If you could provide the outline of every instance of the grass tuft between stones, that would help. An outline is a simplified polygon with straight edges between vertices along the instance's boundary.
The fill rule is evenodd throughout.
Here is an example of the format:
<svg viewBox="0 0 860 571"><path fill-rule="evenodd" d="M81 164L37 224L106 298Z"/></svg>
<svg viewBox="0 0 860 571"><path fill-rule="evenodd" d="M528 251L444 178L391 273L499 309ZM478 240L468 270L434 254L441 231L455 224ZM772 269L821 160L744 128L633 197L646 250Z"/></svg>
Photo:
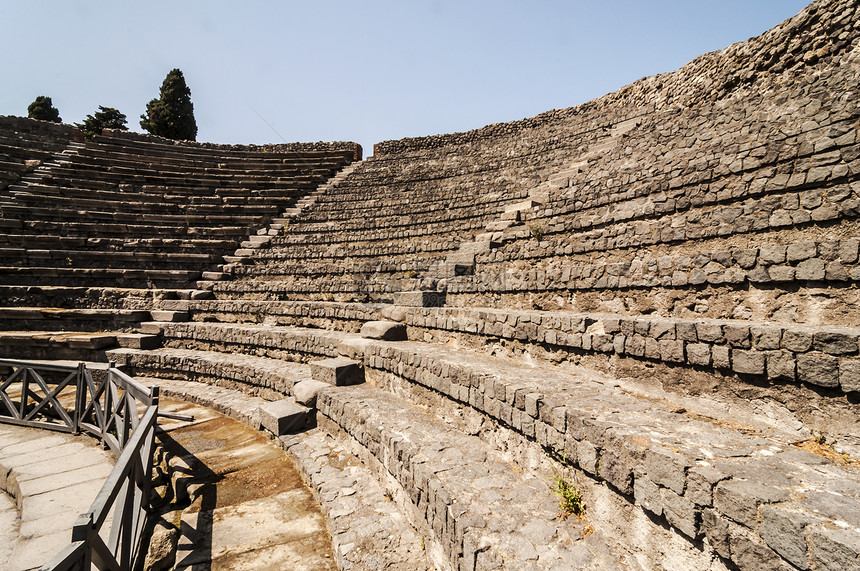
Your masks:
<svg viewBox="0 0 860 571"><path fill-rule="evenodd" d="M554 490L559 499L559 508L562 513L562 519L569 517L571 515L578 517L584 516L586 509L586 505L582 497L580 490L568 479L562 475L556 474L553 476Z"/></svg>

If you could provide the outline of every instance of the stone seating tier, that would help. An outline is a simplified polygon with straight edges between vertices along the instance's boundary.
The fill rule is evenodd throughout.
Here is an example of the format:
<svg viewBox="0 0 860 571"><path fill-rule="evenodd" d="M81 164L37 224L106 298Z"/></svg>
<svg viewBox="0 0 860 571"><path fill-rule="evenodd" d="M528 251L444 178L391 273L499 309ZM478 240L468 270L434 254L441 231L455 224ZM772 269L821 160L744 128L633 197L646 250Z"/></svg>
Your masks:
<svg viewBox="0 0 860 571"><path fill-rule="evenodd" d="M133 264L138 269L172 269L198 271L213 267L222 257L216 253L174 252L141 252L131 248L126 251L112 251L57 249L53 250L12 248L0 248L0 265L7 267L49 267L66 268L73 267L78 269L92 267L115 268L126 268Z"/></svg>
<svg viewBox="0 0 860 571"><path fill-rule="evenodd" d="M315 175L305 174L282 177L253 176L220 178L212 175L201 175L195 176L182 171L172 173L163 171L154 170L150 173L127 172L99 169L89 169L79 168L61 170L65 167L59 166L55 181L52 174L42 175L41 173L34 177L35 181L55 182L61 185L71 177L86 181L94 181L113 184L148 185L206 187L227 187L256 189L287 188L298 188L315 187L324 180L323 175Z"/></svg>
<svg viewBox="0 0 860 571"><path fill-rule="evenodd" d="M116 201L125 201L129 202L140 201L195 204L240 204L246 199L250 205L259 204L275 204L281 207L290 206L298 197L303 196L306 189L297 187L252 189L230 188L218 188L195 186L171 186L149 185L122 187L112 184L99 185L92 181L89 188L82 188L82 184L72 187L46 186L32 183L10 185L9 196L13 197L16 192L40 194L50 197L59 196L89 198L102 198L109 202ZM131 189L140 189L139 193Z"/></svg>
<svg viewBox="0 0 860 571"><path fill-rule="evenodd" d="M311 262L304 260L299 263L268 264L262 270L250 265L239 265L224 269L232 278L240 278L245 275L269 279L273 276L283 277L290 276L305 278L336 278L340 276L347 276L351 279L360 279L364 276L381 278L389 274L397 274L403 272L427 272L444 259L439 257L432 258L418 257L411 255L399 260L395 260L387 262L376 260L366 263L346 263L342 260L327 263ZM2 249L0 249L0 260L2 260Z"/></svg>
<svg viewBox="0 0 860 571"><path fill-rule="evenodd" d="M121 211L115 212L99 210L76 210L72 208L50 207L45 206L35 207L6 204L0 204L0 216L7 218L17 217L24 220L53 221L74 223L80 220L103 220L109 223L134 225L139 224L174 226L205 226L209 224L215 226L220 224L241 225L247 227L262 225L260 217L249 215L169 214L125 212Z"/></svg>
<svg viewBox="0 0 860 571"><path fill-rule="evenodd" d="M149 310L160 307L167 300L178 300L213 298L212 292L191 288L155 288L151 287L129 288L110 286L103 287L95 286L61 286L44 284L8 285L0 285L0 305L7 307L31 307L81 309L87 308L96 309L116 309Z"/></svg>
<svg viewBox="0 0 860 571"><path fill-rule="evenodd" d="M326 203L319 200L315 203L315 208L296 217L296 221L313 224L330 220L353 220L359 216L377 216L388 217L407 214L421 215L442 210L467 208L471 200L473 206L491 208L517 202L525 198L525 194L513 194L501 197L498 193L478 195L472 192L453 191L444 197L429 197L423 194L419 196L401 196L396 200L358 200L353 203L337 202Z"/></svg>
<svg viewBox="0 0 860 571"><path fill-rule="evenodd" d="M103 237L126 237L131 239L148 238L158 238L167 239L178 236L190 236L196 238L208 238L231 237L242 238L247 237L249 230L248 226L189 226L183 223L175 226L146 224L122 223L103 223L31 220L22 220L18 218L6 218L0 217L0 228L19 233L23 231L31 232L36 235L47 233L58 233L66 236Z"/></svg>
<svg viewBox="0 0 860 571"><path fill-rule="evenodd" d="M354 142L308 143L281 144L257 146L226 145L188 141L175 141L154 136L115 130L107 130L93 140L96 145L125 151L134 154L172 156L180 158L202 158L218 156L224 159L268 159L282 155L317 159L332 156L343 158L347 162L361 159L359 146Z"/></svg>
<svg viewBox="0 0 860 571"><path fill-rule="evenodd" d="M201 271L156 269L52 267L36 267L2 266L0 270L0 285L53 285L99 287L146 288L151 287L158 288L193 289L194 282L201 277Z"/></svg>
<svg viewBox="0 0 860 571"><path fill-rule="evenodd" d="M11 195L13 200L0 202L0 205L40 206L44 204L46 198L59 207L99 211L160 213L167 214L187 212L191 214L209 213L217 215L262 215L272 217L277 216L283 207L270 201L260 201L256 204L247 204L203 203L186 200L145 202L123 198L111 201L98 197L87 198L66 196L62 191L47 193L28 188L28 191L13 191Z"/></svg>
<svg viewBox="0 0 860 571"><path fill-rule="evenodd" d="M16 306L17 307L0 307L0 330L13 331L116 331L131 330L137 328L140 323L151 319L148 311L140 310L116 309L70 309Z"/></svg>
<svg viewBox="0 0 860 571"><path fill-rule="evenodd" d="M458 249L460 241L454 238L441 236L431 240L414 239L389 243L379 243L379 241L353 241L337 243L301 243L301 248L260 248L254 252L254 259L283 261L288 260L314 260L325 261L349 258L361 258L368 257L373 258L388 259L426 252L446 252ZM278 244L277 240L273 238L272 242ZM242 263L250 263L254 260L246 261Z"/></svg>
<svg viewBox="0 0 860 571"><path fill-rule="evenodd" d="M245 174L250 170L261 172L270 171L274 172L287 171L294 169L322 168L339 170L350 158L344 153L328 153L324 152L303 154L280 153L276 155L264 157L225 157L218 155L205 155L181 152L171 155L150 152L138 153L124 151L124 145L111 145L107 146L90 143L76 155L76 160L85 164L115 166L135 166L144 164L167 170L180 169L195 172L205 169L220 172L234 171L238 174Z"/></svg>
<svg viewBox="0 0 860 571"><path fill-rule="evenodd" d="M480 216L473 218L465 218L461 220L445 220L434 222L428 222L418 227L403 226L389 231L382 229L363 232L355 232L352 240L332 230L325 232L294 233L292 225L286 235L277 236L269 243L270 248L289 248L297 246L318 244L318 245L346 243L353 240L369 242L388 241L407 239L413 241L417 238L432 236L436 236L442 239L463 241L466 237L470 238L479 232L484 231L486 217ZM300 225L297 230L302 230Z"/></svg>
<svg viewBox="0 0 860 571"><path fill-rule="evenodd" d="M145 162L141 159L125 161L108 156L102 159L93 159L72 153L68 158L51 164L59 166L58 175L68 174L70 170L89 174L93 177L105 179L120 176L151 177L156 176L175 177L184 176L226 182L252 182L257 179L281 180L293 177L322 177L327 178L343 166L335 161L326 161L305 165L282 165L276 168L261 165L256 170L252 164L243 169L234 169L188 165L161 165Z"/></svg>
<svg viewBox="0 0 860 571"><path fill-rule="evenodd" d="M407 270L391 274L345 274L341 276L328 276L324 278L313 278L255 275L234 280L226 280L207 282L199 282L198 286L207 288L218 298L238 298L268 300L298 300L305 299L321 301L327 300L350 301L371 301L392 302L394 293L405 291L436 291L440 281L438 277L417 275Z"/></svg>
<svg viewBox="0 0 860 571"><path fill-rule="evenodd" d="M622 369L642 378L657 376L665 386L689 383L696 375L708 387L717 377L722 388L711 388L712 395L723 393L728 402L734 402L733 391L775 403L769 414L775 417L777 408L790 407L779 414L792 419L787 425L802 426L825 433L827 440L856 455L860 455L860 427L850 405L860 392L860 330L854 327L730 319L684 318L600 313L474 308L409 308L385 304L294 301L200 300L196 301L164 301L164 308L188 311L196 322L244 323L264 322L270 324L356 332L368 321L393 320L405 324L409 338L511 354L522 354L547 363L586 362L590 367L612 372ZM798 404L800 398L809 406Z"/></svg>
<svg viewBox="0 0 860 571"><path fill-rule="evenodd" d="M745 234L773 232L801 234L801 229L838 223L855 225L860 209L859 195L847 184L835 184L800 192L750 199L732 204L717 204L695 210L613 223L596 221L587 228L576 230L567 229L563 223L543 225L538 221L529 222L542 228L543 236L539 245L530 241L529 226L511 227L494 239L504 246L502 250L486 257L486 261L514 260L545 256L548 251L566 255L617 249L645 248L660 244L677 244L688 241L722 238Z"/></svg>
<svg viewBox="0 0 860 571"><path fill-rule="evenodd" d="M46 250L82 250L97 246L100 251L126 251L134 248L135 252L139 249L149 252L167 251L192 253L223 252L235 249L236 240L215 239L171 238L140 238L132 240L117 238L74 236L42 234L38 235L22 234L2 234L0 238L0 247L7 248L24 248Z"/></svg>
<svg viewBox="0 0 860 571"><path fill-rule="evenodd" d="M736 429L717 418L704 418L662 400L636 396L607 379L584 369L561 370L500 359L442 346L408 342L378 342L339 333L287 327L192 323L156 323L143 326L149 332L161 331L168 346L199 351L251 352L271 358L306 362L318 355L342 354L363 360L366 372L378 387L323 391L317 400L321 417L352 436L394 476L432 523L454 502L468 504L465 488L457 487L437 505L423 503L421 496L427 490L449 489L426 480L441 477L439 471L421 472L410 464L411 446L416 446L433 426L465 427L470 410L479 411L499 424L497 429L522 442L512 450L545 449L618 494L613 498L636 505L683 538L704 539L722 558L742 567L784 565L783 559L802 566L840 552L850 557L857 544L851 530L831 527L828 521L852 519L860 494L856 474L799 448L781 430ZM407 401L426 404L446 422L434 422L418 411L413 418ZM807 527L781 525L787 518L813 518ZM454 432L440 439L455 448L464 436ZM809 488L839 490L840 495L810 493ZM448 520L443 518L435 523L445 545L449 537L440 531ZM398 387L403 401L381 389ZM624 544L621 532L615 539Z"/></svg>

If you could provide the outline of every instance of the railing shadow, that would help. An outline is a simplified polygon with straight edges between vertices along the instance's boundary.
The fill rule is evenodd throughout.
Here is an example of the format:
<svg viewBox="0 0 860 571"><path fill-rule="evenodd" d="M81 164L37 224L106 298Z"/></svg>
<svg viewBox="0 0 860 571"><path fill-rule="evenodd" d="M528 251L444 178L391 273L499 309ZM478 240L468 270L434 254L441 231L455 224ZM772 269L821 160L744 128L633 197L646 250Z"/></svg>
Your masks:
<svg viewBox="0 0 860 571"><path fill-rule="evenodd" d="M168 432L159 431L157 439L168 455L181 458L187 467L174 469L182 470L182 474L171 477L182 481L176 487L183 487L189 491L190 498L183 503L170 505L170 512L182 508L183 514L179 526L179 542L176 553L176 558L173 569L193 569L198 570L209 569L212 557L212 528L215 509L217 505L217 484L223 477L212 470L201 460L173 438ZM152 518L153 522L145 532L151 533L157 524L157 518ZM188 508L199 502L199 509L195 512L189 512Z"/></svg>

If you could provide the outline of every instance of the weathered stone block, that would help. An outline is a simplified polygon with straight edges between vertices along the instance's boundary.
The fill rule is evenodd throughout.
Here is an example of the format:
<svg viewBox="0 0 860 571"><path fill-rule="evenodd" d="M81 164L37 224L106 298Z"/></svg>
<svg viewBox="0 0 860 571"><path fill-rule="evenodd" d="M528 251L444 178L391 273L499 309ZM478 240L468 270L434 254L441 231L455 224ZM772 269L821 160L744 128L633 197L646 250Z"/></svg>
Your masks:
<svg viewBox="0 0 860 571"><path fill-rule="evenodd" d="M788 245L786 253L788 261L792 263L795 263L815 257L818 249L815 242L803 242L801 243L793 243Z"/></svg>
<svg viewBox="0 0 860 571"><path fill-rule="evenodd" d="M775 506L764 506L761 510L761 523L758 532L770 548L800 569L808 569L807 560L807 547L806 542L801 540L804 536L804 528L815 520L807 513L788 505L779 505Z"/></svg>
<svg viewBox="0 0 860 571"><path fill-rule="evenodd" d="M311 408L315 407L318 394L322 389L331 385L320 381L308 379L294 384L292 388L293 397L298 404Z"/></svg>
<svg viewBox="0 0 860 571"><path fill-rule="evenodd" d="M796 363L794 353L787 351L773 351L766 354L766 361L767 375L769 379L795 380L796 376Z"/></svg>
<svg viewBox="0 0 860 571"><path fill-rule="evenodd" d="M663 361L679 363L684 363L684 345L682 341L674 340L658 340L659 345L660 357Z"/></svg>
<svg viewBox="0 0 860 571"><path fill-rule="evenodd" d="M781 489L765 486L757 482L744 480L730 480L719 483L714 492L714 505L717 510L737 522L750 528L755 529L757 522L758 507L762 504L784 501L788 498L788 493Z"/></svg>
<svg viewBox="0 0 860 571"><path fill-rule="evenodd" d="M302 430L308 425L311 416L311 412L309 408L299 405L292 399L285 399L277 401L269 402L264 404L259 407L259 416L262 426L277 436Z"/></svg>
<svg viewBox="0 0 860 571"><path fill-rule="evenodd" d="M724 340L722 326L717 323L701 322L696 324L696 329L698 340L702 342L715 343L719 343Z"/></svg>
<svg viewBox="0 0 860 571"><path fill-rule="evenodd" d="M141 333L135 334L127 334L117 335L117 342L120 347L147 350L155 349L161 347L161 339L158 335L154 335Z"/></svg>
<svg viewBox="0 0 860 571"><path fill-rule="evenodd" d="M362 383L364 380L364 373L360 363L344 357L337 357L313 362L309 363L312 379L336 386L342 386Z"/></svg>
<svg viewBox="0 0 860 571"><path fill-rule="evenodd" d="M841 389L846 392L860 392L860 359L841 358L839 361L839 381Z"/></svg>
<svg viewBox="0 0 860 571"><path fill-rule="evenodd" d="M820 386L827 387L838 387L839 383L838 362L838 358L819 352L809 352L797 356L797 375L799 380Z"/></svg>
<svg viewBox="0 0 860 571"><path fill-rule="evenodd" d="M663 511L662 498L660 487L643 475L635 478L634 483L634 496L636 503L648 511L658 516L662 515Z"/></svg>
<svg viewBox="0 0 860 571"><path fill-rule="evenodd" d="M406 325L402 323L391 322L387 321L370 321L363 324L361 328L360 333L363 338L384 340L389 341L394 341L405 340L407 337Z"/></svg>
<svg viewBox="0 0 860 571"><path fill-rule="evenodd" d="M813 259L806 260L798 264L795 270L795 279L800 280L806 280L817 281L824 280L826 267L825 262L819 258L811 258Z"/></svg>
<svg viewBox="0 0 860 571"><path fill-rule="evenodd" d="M445 292L421 291L407 291L405 292L399 292L394 294L394 301L395 305L414 307L443 307L445 304Z"/></svg>
<svg viewBox="0 0 860 571"><path fill-rule="evenodd" d="M672 490L678 494L683 494L685 485L685 473L691 462L685 457L669 449L655 448L648 449L645 455L645 470L649 479L655 483Z"/></svg>
<svg viewBox="0 0 860 571"><path fill-rule="evenodd" d="M814 333L813 340L813 349L833 355L845 355L858 353L858 335L852 332L832 331L821 331Z"/></svg>
<svg viewBox="0 0 860 571"><path fill-rule="evenodd" d="M768 273L772 280L782 282L795 280L795 268L790 266L782 265L776 265L768 268Z"/></svg>
<svg viewBox="0 0 860 571"><path fill-rule="evenodd" d="M699 512L694 503L670 490L665 488L661 490L663 505L663 514L671 525L685 535L691 538L697 537L698 533L698 526Z"/></svg>
<svg viewBox="0 0 860 571"><path fill-rule="evenodd" d="M687 362L692 365L703 366L708 367L711 363L711 345L703 343L688 343L686 347Z"/></svg>
<svg viewBox="0 0 860 571"><path fill-rule="evenodd" d="M711 350L713 366L717 368L722 368L726 369L731 367L730 358L730 351L729 347L721 345L714 345Z"/></svg>
<svg viewBox="0 0 860 571"><path fill-rule="evenodd" d="M684 494L689 500L698 505L703 506L711 506L713 502L713 487L720 481L726 478L726 475L716 469L706 466L693 466L687 472L687 480L686 489Z"/></svg>
<svg viewBox="0 0 860 571"><path fill-rule="evenodd" d="M811 546L810 555L815 569L823 569L837 571L846 571L850 569L857 569L860 558L860 531L856 528L839 528L819 526L810 529L808 533Z"/></svg>
<svg viewBox="0 0 860 571"><path fill-rule="evenodd" d="M740 569L765 569L777 571L793 571L793 567L783 560L756 535L745 528L728 521L728 536L732 562Z"/></svg>
<svg viewBox="0 0 860 571"><path fill-rule="evenodd" d="M735 325L726 325L723 329L726 342L732 347L744 348L745 349L750 348L751 344L750 333L750 328L745 325Z"/></svg>
<svg viewBox="0 0 860 571"><path fill-rule="evenodd" d="M721 517L717 511L712 509L705 509L702 513L702 530L711 545L718 554L724 558L729 559L731 555L729 540L728 526L729 522L726 518Z"/></svg>
<svg viewBox="0 0 860 571"><path fill-rule="evenodd" d="M660 359L661 355L659 342L655 339L648 337L645 340L645 344L644 357L651 359Z"/></svg>
<svg viewBox="0 0 860 571"><path fill-rule="evenodd" d="M598 455L598 450L590 442L583 440L577 441L577 457L580 468L589 474L593 475L597 475Z"/></svg>
<svg viewBox="0 0 860 571"><path fill-rule="evenodd" d="M779 327L759 326L751 326L750 331L752 339L753 347L759 350L772 350L779 349L782 331Z"/></svg>
<svg viewBox="0 0 860 571"><path fill-rule="evenodd" d="M786 349L793 352L800 353L808 351L812 347L813 333L811 330L787 329L783 333L781 343L782 348Z"/></svg>
<svg viewBox="0 0 860 571"><path fill-rule="evenodd" d="M679 320L676 324L676 335L677 339L687 342L692 342L694 343L698 341L698 336L696 332L695 322Z"/></svg>
<svg viewBox="0 0 860 571"><path fill-rule="evenodd" d="M765 355L761 353L753 351L747 351L735 348L732 352L732 358L733 370L737 373L741 374L762 375L765 373Z"/></svg>
<svg viewBox="0 0 860 571"><path fill-rule="evenodd" d="M159 322L184 322L190 319L188 312L182 311L158 310L152 310L150 313L152 320Z"/></svg>

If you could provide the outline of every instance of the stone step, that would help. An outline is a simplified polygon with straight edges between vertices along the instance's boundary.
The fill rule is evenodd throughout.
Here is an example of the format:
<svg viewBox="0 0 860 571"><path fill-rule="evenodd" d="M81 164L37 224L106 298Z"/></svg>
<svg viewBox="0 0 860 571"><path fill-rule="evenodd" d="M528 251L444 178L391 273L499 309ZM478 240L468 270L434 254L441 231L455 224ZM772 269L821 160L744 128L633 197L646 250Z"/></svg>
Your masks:
<svg viewBox="0 0 860 571"><path fill-rule="evenodd" d="M96 238L84 236L74 236L42 234L38 235L26 234L5 234L0 236L0 243L8 247L14 247L34 249L62 249L79 250L96 247L103 251L120 250L126 250L130 245L128 240L117 238ZM137 238L132 242L137 248L148 251L161 251L166 250L179 252L189 250L196 252L220 252L235 249L237 241L221 239L198 239L187 237L185 238Z"/></svg>
<svg viewBox="0 0 860 571"><path fill-rule="evenodd" d="M261 426L275 436L280 436L305 430L311 424L313 414L310 408L297 404L293 398L287 398L262 404L258 409Z"/></svg>
<svg viewBox="0 0 860 571"><path fill-rule="evenodd" d="M0 358L40 360L45 359L54 360L59 359L107 362L104 350L117 346L117 337L125 332L107 333L70 332L54 331L0 331Z"/></svg>
<svg viewBox="0 0 860 571"><path fill-rule="evenodd" d="M126 348L107 351L108 358L128 367L134 376L190 380L236 390L240 390L272 400L292 396L293 385L312 378L309 367L303 364L243 354L165 347L147 351Z"/></svg>
<svg viewBox="0 0 860 571"><path fill-rule="evenodd" d="M199 277L200 271L149 269L108 268L82 268L1 266L0 271L0 285L63 285L68 286L81 285L91 287L165 287L186 285Z"/></svg>
<svg viewBox="0 0 860 571"><path fill-rule="evenodd" d="M317 361L311 361L309 365L312 379L335 386L343 386L362 383L364 379L361 363L344 357L336 357Z"/></svg>
<svg viewBox="0 0 860 571"><path fill-rule="evenodd" d="M382 481L357 458L348 451L346 445L319 428L295 435L283 436L276 441L290 453L322 506L328 520L339 568L349 568L358 571L375 571L382 569L405 571L435 568L431 553L441 552L441 548L433 543L431 530L417 531L408 512L401 504L403 494L392 494L393 487ZM259 407L268 401L230 389L188 381L137 378L147 386L158 385L163 396L177 398L209 407L258 429L261 425L258 416Z"/></svg>
<svg viewBox="0 0 860 571"><path fill-rule="evenodd" d="M89 286L16 285L0 285L0 300L5 307L14 305L23 307L34 306L72 309L89 307L98 308L148 308L159 307L163 301L171 300L212 299L212 293L193 289L148 288L124 288Z"/></svg>
<svg viewBox="0 0 860 571"><path fill-rule="evenodd" d="M577 568L598 569L620 569L627 556L612 549L615 540L590 527L587 521L562 517L550 482L518 471L496 457L485 442L448 426L431 411L373 387L357 386L322 392L318 402L321 428L333 433L335 427L353 438L391 474L433 531L435 540L444 546L452 568L551 568L577 562Z"/></svg>
<svg viewBox="0 0 860 571"><path fill-rule="evenodd" d="M73 331L112 330L132 329L138 326L141 322L150 320L149 312L142 310L108 309L67 309L47 307L0 307L0 330L18 331L31 330L43 330L54 331L58 330Z"/></svg>
<svg viewBox="0 0 860 571"><path fill-rule="evenodd" d="M765 566L794 558L790 545L823 545L836 541L839 549L852 553L853 535L833 536L828 530L834 522L851 520L860 503L860 476L850 470L852 459L821 449L817 455L805 450L812 438L798 438L796 431L750 413L753 409L727 408L717 400L708 405L706 397L688 398L680 408L669 394L638 396L611 376L580 368L560 368L488 356L440 345L410 342L384 342L331 332L298 328L204 323L159 324L167 343L197 342L219 347L239 340L259 353L307 360L309 355L343 355L363 363L368 382L383 387L394 377L416 403L434 394L434 414L445 415L454 426L470 409L527 446L536 446L565 461L591 482L606 482L611 496L631 510L635 504L679 537L697 541L705 537L721 557L732 563L746 544L754 547L756 561ZM795 515L816 522L808 527L783 527L779 522ZM832 495L808 495L809 489L839 490L840 498L822 506ZM812 562L821 556L820 546L803 552Z"/></svg>
<svg viewBox="0 0 860 571"><path fill-rule="evenodd" d="M84 217L74 221L63 221L40 219L21 219L9 220L0 213L0 227L6 227L16 230L18 234L29 232L35 234L49 233L70 236L85 236L89 238L118 237L138 239L189 237L195 239L242 237L247 236L251 226L221 225L214 226L202 225L190 226L184 223L173 225L160 225L133 223L120 223L104 222L100 223L86 222Z"/></svg>
<svg viewBox="0 0 860 571"><path fill-rule="evenodd" d="M380 385L390 374L411 385L410 399L429 398L436 414L444 414L451 423L468 408L540 447L596 481L606 482L619 499L624 497L693 542L706 538L717 554L736 566L784 567L786 560L802 567L826 559L832 547L846 564L860 552L860 461L815 447L811 438L796 441L794 435L779 428L764 426L754 417L729 422L718 416L709 417L675 406L669 401L626 391L614 378L580 368L567 370L484 356L461 350L411 342L386 343L371 342L362 347L367 379ZM327 400L318 401L318 409L325 414ZM755 553L743 556L745 544ZM834 533L840 522L851 522ZM427 395L447 395L441 399Z"/></svg>
<svg viewBox="0 0 860 571"><path fill-rule="evenodd" d="M116 265L140 268L152 266L164 269L169 269L175 266L181 270L201 269L214 266L222 257L216 253L194 253L170 251L152 252L134 251L134 246L130 244L126 251L106 250L80 250L59 248L47 249L12 248L0 247L0 263L11 265L73 267L103 266Z"/></svg>
<svg viewBox="0 0 860 571"><path fill-rule="evenodd" d="M70 543L71 531L79 515L87 511L113 468L114 458L99 446L98 441L87 436L61 434L49 431L2 424L0 428L0 492L6 492L16 503L18 515L15 522L16 533L11 537L0 535L11 542L0 549L0 565L9 569L35 569L49 561L66 545ZM8 549L7 560L2 558L3 549Z"/></svg>

